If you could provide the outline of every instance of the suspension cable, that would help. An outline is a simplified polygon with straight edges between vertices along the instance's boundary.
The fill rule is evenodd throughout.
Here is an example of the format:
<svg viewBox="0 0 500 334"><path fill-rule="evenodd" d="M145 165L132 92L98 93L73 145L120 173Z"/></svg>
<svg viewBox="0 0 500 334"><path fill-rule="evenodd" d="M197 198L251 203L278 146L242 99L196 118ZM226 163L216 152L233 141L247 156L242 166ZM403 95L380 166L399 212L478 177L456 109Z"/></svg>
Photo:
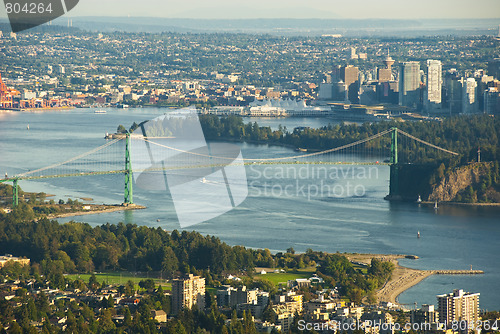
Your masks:
<svg viewBox="0 0 500 334"><path fill-rule="evenodd" d="M35 170L20 174L18 176L22 177L24 176L28 176L32 174L44 171L49 169L58 167L60 166L74 161L85 157L96 152L101 150L123 139L115 139L99 147L85 153L79 155L63 162L55 164Z"/></svg>
<svg viewBox="0 0 500 334"><path fill-rule="evenodd" d="M455 152L442 148L425 141L415 137L399 129L397 129L398 132L416 141L424 144L441 151L454 155L458 156L459 154Z"/></svg>
<svg viewBox="0 0 500 334"><path fill-rule="evenodd" d="M282 157L277 158L257 159L238 159L243 161L254 162L277 161L311 157L325 154L334 152L355 146L362 144L366 142L382 136L392 131L389 129L367 138L348 144L339 147L317 152L301 155ZM216 156L188 151L157 143L149 139L142 137L134 137L134 139L140 139L150 143L157 146L172 150L179 152L203 157L219 159L224 160L234 160L234 158Z"/></svg>

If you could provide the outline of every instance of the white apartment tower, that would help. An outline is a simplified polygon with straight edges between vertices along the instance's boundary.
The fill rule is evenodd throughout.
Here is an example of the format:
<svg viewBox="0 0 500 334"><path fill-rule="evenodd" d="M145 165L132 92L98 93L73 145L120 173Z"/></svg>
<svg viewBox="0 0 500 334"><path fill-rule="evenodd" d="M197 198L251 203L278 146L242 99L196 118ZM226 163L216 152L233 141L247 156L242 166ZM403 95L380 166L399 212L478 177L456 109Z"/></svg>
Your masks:
<svg viewBox="0 0 500 334"><path fill-rule="evenodd" d="M185 277L172 280L172 309L174 314L176 314L181 310L185 308L191 309L193 305L198 305L198 308L203 309L205 306L205 278L203 278L190 274Z"/></svg>
<svg viewBox="0 0 500 334"><path fill-rule="evenodd" d="M439 317L439 321L446 324L447 328L452 328L453 324L463 325L461 328L466 328L465 323L467 323L467 328L474 329L479 319L479 297L480 293L472 293L464 292L463 290L455 289L453 293L440 295L437 296Z"/></svg>
<svg viewBox="0 0 500 334"><path fill-rule="evenodd" d="M441 92L442 90L442 65L441 61L437 60L427 60L427 67L428 71L427 76L427 97L426 101L428 110L436 108L440 108L442 100Z"/></svg>
<svg viewBox="0 0 500 334"><path fill-rule="evenodd" d="M477 97L476 99L477 91L477 81L473 78L461 79L462 87L462 113L467 114L475 113L477 110Z"/></svg>

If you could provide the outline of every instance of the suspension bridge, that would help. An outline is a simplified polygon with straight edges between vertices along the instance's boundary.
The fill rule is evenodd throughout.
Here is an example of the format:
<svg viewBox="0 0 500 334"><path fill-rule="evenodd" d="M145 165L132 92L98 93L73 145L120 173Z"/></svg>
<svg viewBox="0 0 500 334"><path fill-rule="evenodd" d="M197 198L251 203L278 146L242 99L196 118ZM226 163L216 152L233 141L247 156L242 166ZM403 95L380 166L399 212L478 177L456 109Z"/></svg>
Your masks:
<svg viewBox="0 0 500 334"><path fill-rule="evenodd" d="M19 182L23 180L37 180L57 178L120 174L124 175L124 205L133 204L133 172L141 172L145 170L151 170L151 166L133 166L132 159L133 154L142 154L146 160L154 161L150 147L154 147L156 151L155 155L161 156L165 161L169 161L168 168L163 164L156 164L154 168L159 171L167 169L201 169L211 167L227 165L235 157L203 150L192 150L188 151L172 145L171 137L147 137L133 133L126 133L123 138L111 140L99 147L62 162L2 179L0 183L12 182L13 186L12 207L19 205ZM392 128L345 145L313 152L303 150L294 155L290 156L283 152L275 156L265 158L259 157L246 157L238 161L244 165L296 164L381 165L390 165L390 173L389 197L397 196L399 192L398 172L401 165L420 161L424 158L430 159L444 155L458 155L458 153L448 150L413 136L397 128ZM140 149L148 146L148 150Z"/></svg>

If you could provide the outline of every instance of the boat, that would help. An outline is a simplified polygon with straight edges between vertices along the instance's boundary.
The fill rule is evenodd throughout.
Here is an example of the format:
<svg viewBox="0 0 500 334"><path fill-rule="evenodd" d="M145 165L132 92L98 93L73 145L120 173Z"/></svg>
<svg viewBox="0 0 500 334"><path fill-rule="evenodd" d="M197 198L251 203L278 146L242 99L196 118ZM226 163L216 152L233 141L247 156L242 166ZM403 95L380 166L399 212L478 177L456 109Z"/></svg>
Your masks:
<svg viewBox="0 0 500 334"><path fill-rule="evenodd" d="M27 126L27 130L31 129L30 128L29 123Z"/></svg>
<svg viewBox="0 0 500 334"><path fill-rule="evenodd" d="M434 208L436 211L438 209L438 205L437 201L435 201Z"/></svg>
<svg viewBox="0 0 500 334"><path fill-rule="evenodd" d="M421 203L422 201L421 197L422 196L418 195L417 203Z"/></svg>
<svg viewBox="0 0 500 334"><path fill-rule="evenodd" d="M296 148L295 151L300 152L307 152L307 149L303 148Z"/></svg>
<svg viewBox="0 0 500 334"><path fill-rule="evenodd" d="M418 231L417 234L417 238L420 238L420 231Z"/></svg>
<svg viewBox="0 0 500 334"><path fill-rule="evenodd" d="M105 110L96 110L93 112L99 114L106 113L108 112Z"/></svg>

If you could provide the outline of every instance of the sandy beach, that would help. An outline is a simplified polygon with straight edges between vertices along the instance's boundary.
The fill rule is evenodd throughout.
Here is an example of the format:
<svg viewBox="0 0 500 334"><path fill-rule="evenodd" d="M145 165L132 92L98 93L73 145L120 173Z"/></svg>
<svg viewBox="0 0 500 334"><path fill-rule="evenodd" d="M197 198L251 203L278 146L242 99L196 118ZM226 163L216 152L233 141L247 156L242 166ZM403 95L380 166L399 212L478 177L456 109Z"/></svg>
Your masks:
<svg viewBox="0 0 500 334"><path fill-rule="evenodd" d="M479 270L421 270L409 268L399 265L399 259L406 258L406 255L396 254L345 254L349 260L370 265L372 257L384 261L389 261L395 264L395 268L391 278L382 288L377 291L377 298L378 302L389 302L397 304L397 297L406 290L414 286L429 276L439 274L446 275L483 274L483 271Z"/></svg>
<svg viewBox="0 0 500 334"><path fill-rule="evenodd" d="M399 259L405 258L405 255L397 254L348 254L347 257L350 261L354 261L370 265L372 257L384 261L391 261L395 266L391 279L380 289L377 292L377 298L378 302L386 302L397 303L397 297L406 290L417 284L427 277L434 273L430 271L413 269L401 266L398 262Z"/></svg>
<svg viewBox="0 0 500 334"><path fill-rule="evenodd" d="M131 210L146 209L146 207L141 205L133 204L127 205L88 205L92 208L89 210L81 211L64 213L52 214L47 216L48 219L62 218L67 217L96 214L114 212L127 210Z"/></svg>

